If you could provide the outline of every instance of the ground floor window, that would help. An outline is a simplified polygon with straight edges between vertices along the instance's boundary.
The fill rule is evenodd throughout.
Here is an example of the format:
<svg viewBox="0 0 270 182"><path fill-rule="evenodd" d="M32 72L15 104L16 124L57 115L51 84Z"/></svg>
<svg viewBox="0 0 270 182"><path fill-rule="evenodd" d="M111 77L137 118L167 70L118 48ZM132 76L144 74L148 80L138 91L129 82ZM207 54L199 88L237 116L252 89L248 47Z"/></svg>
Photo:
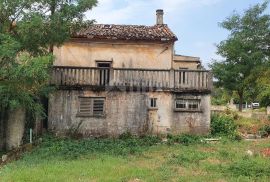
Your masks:
<svg viewBox="0 0 270 182"><path fill-rule="evenodd" d="M157 98L150 98L149 103L149 107L152 108L157 108Z"/></svg>
<svg viewBox="0 0 270 182"><path fill-rule="evenodd" d="M83 116L103 116L105 113L105 109L104 105L105 103L105 98L97 97L79 97L79 106L78 115Z"/></svg>
<svg viewBox="0 0 270 182"><path fill-rule="evenodd" d="M175 108L176 110L180 110L181 112L181 110L186 111L184 110L191 111L196 111L200 110L200 99L176 99L175 102Z"/></svg>

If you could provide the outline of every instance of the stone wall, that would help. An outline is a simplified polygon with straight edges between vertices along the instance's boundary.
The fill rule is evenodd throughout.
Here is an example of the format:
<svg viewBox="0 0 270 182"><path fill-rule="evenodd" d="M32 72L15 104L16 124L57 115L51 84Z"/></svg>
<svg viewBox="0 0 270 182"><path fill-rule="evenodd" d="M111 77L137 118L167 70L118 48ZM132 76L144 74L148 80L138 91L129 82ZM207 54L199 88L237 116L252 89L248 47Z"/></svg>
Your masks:
<svg viewBox="0 0 270 182"><path fill-rule="evenodd" d="M137 135L150 134L172 133L177 134L186 132L204 134L208 132L210 123L210 96L207 94L176 94L169 92L128 92L112 91L108 92L104 91L100 92L88 91L77 91L73 90L67 91L59 90L50 95L49 102L49 130L50 130L60 135L66 135L76 130L77 133L86 137L93 136L117 136L125 132L130 132ZM79 96L100 97L106 97L105 106L105 117L78 117L79 101ZM201 111L185 112L176 112L174 109L174 99L180 95L181 97L192 96L197 97L201 99ZM149 98L157 98L157 109L149 109Z"/></svg>
<svg viewBox="0 0 270 182"><path fill-rule="evenodd" d="M0 112L0 150L10 150L16 148L17 148L22 144L22 140L24 132L25 124L25 119L26 113L24 108L18 108L18 109L7 111L9 112Z"/></svg>
<svg viewBox="0 0 270 182"><path fill-rule="evenodd" d="M18 148L22 143L22 139L24 134L25 124L26 114L26 110L23 108L18 108L14 110L10 110L8 116L6 131L6 149L9 150L16 148Z"/></svg>

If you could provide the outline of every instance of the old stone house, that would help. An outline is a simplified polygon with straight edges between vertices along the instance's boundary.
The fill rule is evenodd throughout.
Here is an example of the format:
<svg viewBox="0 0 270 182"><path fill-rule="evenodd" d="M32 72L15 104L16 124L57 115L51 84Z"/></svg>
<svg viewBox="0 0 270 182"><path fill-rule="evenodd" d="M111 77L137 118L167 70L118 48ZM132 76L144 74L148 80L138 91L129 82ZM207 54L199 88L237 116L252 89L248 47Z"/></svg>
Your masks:
<svg viewBox="0 0 270 182"><path fill-rule="evenodd" d="M174 44L177 38L167 25L163 23L163 10L157 10L157 23L152 26L95 24L74 34L70 41L59 47L55 47L54 52L56 59L54 63L52 85L56 85L58 89L50 95L49 104L48 129L60 135L66 135L73 131L84 136L117 136L125 132L130 132L137 135L152 134L163 134L170 133L177 134L186 132L204 134L209 131L210 119L210 95L212 83L212 78L210 72L202 70L199 58L179 55L174 55Z"/></svg>

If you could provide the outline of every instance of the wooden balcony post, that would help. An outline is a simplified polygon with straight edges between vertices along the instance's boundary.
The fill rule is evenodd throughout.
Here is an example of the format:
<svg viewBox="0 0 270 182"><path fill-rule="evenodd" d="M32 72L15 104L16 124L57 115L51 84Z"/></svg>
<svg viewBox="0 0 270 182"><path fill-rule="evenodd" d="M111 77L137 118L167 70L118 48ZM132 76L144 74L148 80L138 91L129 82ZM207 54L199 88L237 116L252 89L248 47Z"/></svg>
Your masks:
<svg viewBox="0 0 270 182"><path fill-rule="evenodd" d="M174 69L170 69L169 78L169 85L170 89L174 89L175 87L175 70Z"/></svg>
<svg viewBox="0 0 270 182"><path fill-rule="evenodd" d="M115 84L114 77L114 69L111 67L110 66L109 73L109 86L113 86Z"/></svg>
<svg viewBox="0 0 270 182"><path fill-rule="evenodd" d="M212 91L213 87L213 74L210 70L210 72L208 72L208 84L207 89L211 91Z"/></svg>
<svg viewBox="0 0 270 182"><path fill-rule="evenodd" d="M120 68L107 68L85 67L73 67L55 66L52 71L52 77L50 83L59 86L69 87L78 86L111 86L136 87L140 89L144 87L168 90L182 91L181 90L189 91L187 90L193 90L211 91L213 86L213 77L212 73L204 70L195 70L153 69Z"/></svg>

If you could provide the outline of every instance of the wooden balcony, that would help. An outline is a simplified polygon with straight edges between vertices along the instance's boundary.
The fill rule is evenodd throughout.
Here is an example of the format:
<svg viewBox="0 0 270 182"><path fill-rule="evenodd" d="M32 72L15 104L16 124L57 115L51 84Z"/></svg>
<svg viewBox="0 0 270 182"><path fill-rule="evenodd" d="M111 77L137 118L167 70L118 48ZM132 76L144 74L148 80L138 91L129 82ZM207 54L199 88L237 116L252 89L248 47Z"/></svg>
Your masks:
<svg viewBox="0 0 270 182"><path fill-rule="evenodd" d="M57 86L61 89L84 89L88 88L95 89L123 89L146 90L159 90L182 91L211 91L212 87L212 76L211 72L203 70L177 70L147 69L116 68L108 68L86 67L72 67L54 66L52 72L52 77L51 84Z"/></svg>

